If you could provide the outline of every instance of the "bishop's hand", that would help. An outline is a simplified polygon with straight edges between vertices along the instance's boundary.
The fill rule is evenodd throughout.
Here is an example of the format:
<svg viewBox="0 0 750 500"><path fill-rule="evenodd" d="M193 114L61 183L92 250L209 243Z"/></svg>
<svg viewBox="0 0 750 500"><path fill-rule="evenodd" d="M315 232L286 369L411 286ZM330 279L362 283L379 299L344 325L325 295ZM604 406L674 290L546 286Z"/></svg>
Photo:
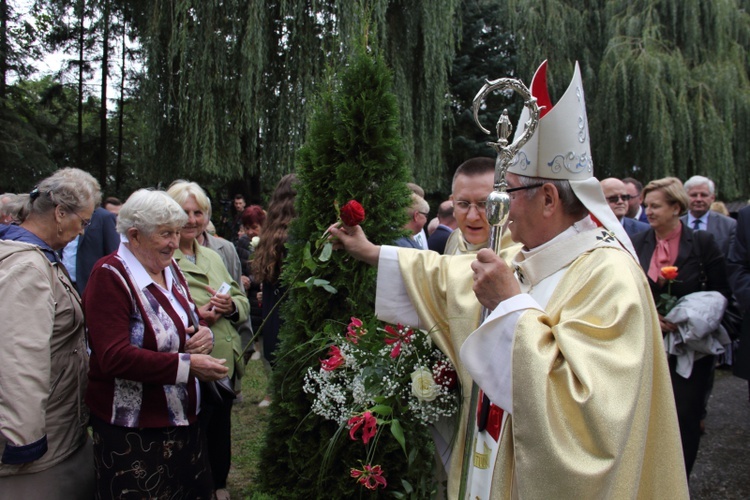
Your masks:
<svg viewBox="0 0 750 500"><path fill-rule="evenodd" d="M474 273L474 278L473 290L481 304L490 311L494 310L499 303L521 293L518 283L512 271L505 261L489 249L485 248L477 252L477 259L470 265Z"/></svg>

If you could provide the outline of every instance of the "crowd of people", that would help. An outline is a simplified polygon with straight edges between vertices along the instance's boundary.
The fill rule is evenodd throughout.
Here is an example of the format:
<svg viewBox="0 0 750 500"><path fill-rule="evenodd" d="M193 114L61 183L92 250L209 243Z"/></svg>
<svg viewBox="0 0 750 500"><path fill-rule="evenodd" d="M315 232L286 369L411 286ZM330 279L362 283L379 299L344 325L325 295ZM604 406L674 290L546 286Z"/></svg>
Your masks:
<svg viewBox="0 0 750 500"><path fill-rule="evenodd" d="M736 220L717 211L715 183L705 177L655 179L644 186L634 178L596 180L591 160L580 73L577 66L570 87L557 104L543 109L534 140L524 145L505 175L510 202L509 222L500 232L500 254L487 248L493 230L485 215L488 196L494 189L495 159L471 158L455 169L450 198L440 203L433 220L422 188L411 183L403 236L394 242L371 242L360 227L331 226L334 247L378 268L377 315L385 321L421 326L455 365L463 389L459 422L435 425L433 434L448 498L572 497L687 498L689 476L697 455L716 365L731 365L737 375L750 380L750 207L741 209ZM228 498L227 478L231 462L231 416L246 361L261 356L273 367L283 318L277 303L286 295L280 279L295 210L296 175L282 177L265 209L234 198L233 243L210 233L211 202L199 184L178 179L165 191L139 189L125 200L102 198L98 181L81 170L66 167L40 182L29 194L0 197L0 302L7 312L0 358L0 448L0 498ZM724 319L732 306L749 320L734 329ZM263 341L248 349L264 319ZM474 383L480 389L476 408L470 407Z"/></svg>
<svg viewBox="0 0 750 500"><path fill-rule="evenodd" d="M270 289L277 287L287 226L293 213L293 175L282 181L268 215L258 204L243 208L235 244L210 233L211 201L197 183L177 180L165 191L138 189L123 203L113 196L102 201L99 184L88 172L68 167L43 180L27 195L3 194L0 233L0 296L10 324L3 334L0 435L0 498L198 498L223 500L230 497L226 485L231 462L231 409L240 391L245 362L242 354L262 323L262 281ZM274 250L263 261L275 274L262 273L252 268L253 254L266 255L258 241L267 218L273 231ZM268 340L277 338L278 318L266 330ZM272 360L275 341L264 352ZM248 329L244 344L239 333ZM280 215L283 236L278 233Z"/></svg>

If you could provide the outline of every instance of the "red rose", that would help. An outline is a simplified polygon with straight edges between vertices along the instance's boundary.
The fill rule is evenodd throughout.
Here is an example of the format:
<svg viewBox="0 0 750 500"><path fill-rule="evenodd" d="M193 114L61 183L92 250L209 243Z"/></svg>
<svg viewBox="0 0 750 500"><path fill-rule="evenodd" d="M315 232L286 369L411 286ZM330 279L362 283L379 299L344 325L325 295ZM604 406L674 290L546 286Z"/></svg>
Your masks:
<svg viewBox="0 0 750 500"><path fill-rule="evenodd" d="M360 203L355 200L351 200L341 207L340 213L341 221L347 226L352 227L358 225L365 220L365 212Z"/></svg>
<svg viewBox="0 0 750 500"><path fill-rule="evenodd" d="M664 279L669 280L676 280L678 273L678 268L674 266L668 266L666 267L662 267L660 271L661 271L661 275Z"/></svg>
<svg viewBox="0 0 750 500"><path fill-rule="evenodd" d="M457 373L451 364L446 361L439 361L433 368L432 372L436 383L445 387L451 390L457 386L458 382L458 378Z"/></svg>

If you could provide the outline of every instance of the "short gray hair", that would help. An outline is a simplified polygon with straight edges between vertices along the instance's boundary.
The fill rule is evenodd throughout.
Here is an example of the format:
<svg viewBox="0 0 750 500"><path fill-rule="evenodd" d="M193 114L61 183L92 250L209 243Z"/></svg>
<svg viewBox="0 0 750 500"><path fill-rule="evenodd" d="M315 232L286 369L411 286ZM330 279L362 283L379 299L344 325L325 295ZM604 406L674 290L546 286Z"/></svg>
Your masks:
<svg viewBox="0 0 750 500"><path fill-rule="evenodd" d="M569 181L565 179L557 179L539 178L517 175L519 181L522 186L531 186L540 182L552 184L556 187L562 204L563 210L565 214L581 218L588 214L588 211L581 201L579 200L573 191ZM533 188L526 191L526 194L529 198L537 188Z"/></svg>
<svg viewBox="0 0 750 500"><path fill-rule="evenodd" d="M139 189L132 194L123 205L119 213L116 226L118 233L125 235L130 228L135 228L148 235L154 233L159 226L167 226L181 229L187 222L188 218L181 206L170 196L166 192L149 189Z"/></svg>
<svg viewBox="0 0 750 500"><path fill-rule="evenodd" d="M714 182L710 179L706 177L698 175L693 176L685 182L684 187L685 191L689 191L691 188L700 186L705 185L707 186L711 195L715 195L715 186Z"/></svg>
<svg viewBox="0 0 750 500"><path fill-rule="evenodd" d="M45 214L55 209L56 206L61 205L72 211L77 212L91 205L98 206L101 200L100 186L97 180L89 173L76 168L65 168L57 171L42 181L28 194L18 195L17 202L19 208L18 218L22 223L31 214Z"/></svg>

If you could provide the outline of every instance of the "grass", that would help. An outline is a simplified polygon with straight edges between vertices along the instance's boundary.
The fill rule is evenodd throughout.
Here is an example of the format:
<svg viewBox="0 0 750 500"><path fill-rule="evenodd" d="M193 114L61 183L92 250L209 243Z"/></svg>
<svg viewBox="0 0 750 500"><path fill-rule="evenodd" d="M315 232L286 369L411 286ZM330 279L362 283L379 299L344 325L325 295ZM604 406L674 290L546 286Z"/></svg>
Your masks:
<svg viewBox="0 0 750 500"><path fill-rule="evenodd" d="M227 487L232 499L250 499L253 494L253 479L258 474L260 451L263 445L269 408L259 408L257 404L265 397L268 386L268 373L262 361L249 361L246 367L245 375L242 380L242 393L243 401L234 405L232 419L232 463L227 482Z"/></svg>

